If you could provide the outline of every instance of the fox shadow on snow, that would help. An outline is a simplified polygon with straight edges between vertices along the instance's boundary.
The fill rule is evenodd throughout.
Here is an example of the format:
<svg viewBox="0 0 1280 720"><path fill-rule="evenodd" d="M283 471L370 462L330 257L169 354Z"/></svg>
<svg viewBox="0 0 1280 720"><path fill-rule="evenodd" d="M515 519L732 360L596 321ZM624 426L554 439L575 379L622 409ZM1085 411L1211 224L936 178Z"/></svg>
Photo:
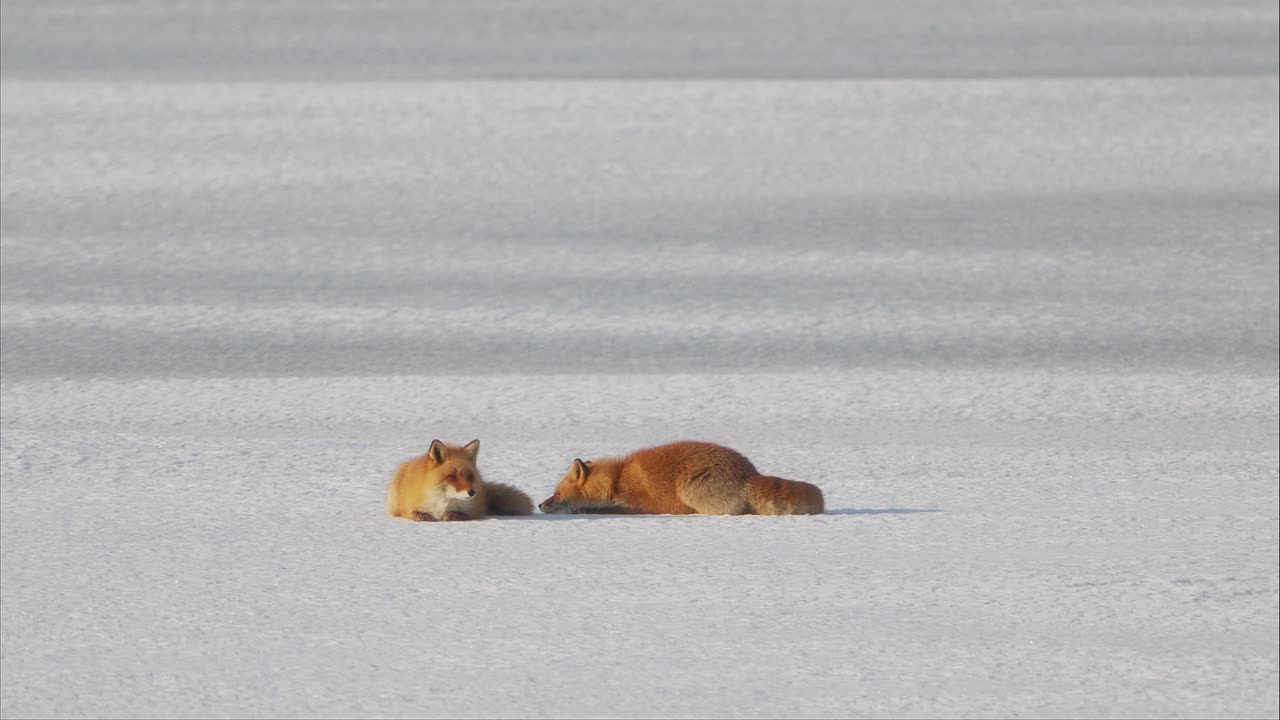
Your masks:
<svg viewBox="0 0 1280 720"><path fill-rule="evenodd" d="M568 520L588 518L595 520L646 517L716 517L711 516L685 515L681 516L647 515L634 513L599 511L589 513L585 512L581 513L549 514L536 512L529 516L524 516L520 519L536 519L552 521L557 520ZM893 508L871 509L843 508L825 511L822 515L866 515L899 514L934 513L943 511L938 509Z"/></svg>

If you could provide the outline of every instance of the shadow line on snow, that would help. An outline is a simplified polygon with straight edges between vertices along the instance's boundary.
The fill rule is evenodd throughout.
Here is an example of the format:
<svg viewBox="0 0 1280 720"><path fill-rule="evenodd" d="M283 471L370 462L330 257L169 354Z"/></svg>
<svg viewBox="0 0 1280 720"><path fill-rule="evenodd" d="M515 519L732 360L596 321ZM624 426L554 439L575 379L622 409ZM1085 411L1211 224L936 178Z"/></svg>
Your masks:
<svg viewBox="0 0 1280 720"><path fill-rule="evenodd" d="M561 521L579 519L603 520L608 519L678 517L684 518L703 517L717 517L715 516L681 515L664 515L600 512L602 513L577 513L555 514L537 513L527 516L521 516L499 519L532 519L552 521ZM846 508L825 511L823 515L866 515L932 513L943 512L940 509L896 508L867 509ZM741 517L756 517L748 514Z"/></svg>
<svg viewBox="0 0 1280 720"><path fill-rule="evenodd" d="M830 515L861 515L894 514L932 513L941 512L941 509L888 508L882 509L856 509L851 508L845 509L828 510L823 514Z"/></svg>

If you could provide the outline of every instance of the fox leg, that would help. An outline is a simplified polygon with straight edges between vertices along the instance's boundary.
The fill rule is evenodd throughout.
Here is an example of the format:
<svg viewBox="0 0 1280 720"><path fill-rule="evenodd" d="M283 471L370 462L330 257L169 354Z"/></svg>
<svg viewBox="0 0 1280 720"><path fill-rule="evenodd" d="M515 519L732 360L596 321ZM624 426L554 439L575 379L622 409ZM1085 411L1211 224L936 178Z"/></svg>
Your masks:
<svg viewBox="0 0 1280 720"><path fill-rule="evenodd" d="M440 518L441 521L464 521L474 519L469 515L459 511L447 511Z"/></svg>
<svg viewBox="0 0 1280 720"><path fill-rule="evenodd" d="M437 519L428 513L416 510L414 510L411 515L411 519L418 521L434 522Z"/></svg>
<svg viewBox="0 0 1280 720"><path fill-rule="evenodd" d="M751 507L747 501L742 483L734 482L732 478L708 469L694 473L687 481L677 486L676 496L696 514L717 515L738 515L751 513Z"/></svg>

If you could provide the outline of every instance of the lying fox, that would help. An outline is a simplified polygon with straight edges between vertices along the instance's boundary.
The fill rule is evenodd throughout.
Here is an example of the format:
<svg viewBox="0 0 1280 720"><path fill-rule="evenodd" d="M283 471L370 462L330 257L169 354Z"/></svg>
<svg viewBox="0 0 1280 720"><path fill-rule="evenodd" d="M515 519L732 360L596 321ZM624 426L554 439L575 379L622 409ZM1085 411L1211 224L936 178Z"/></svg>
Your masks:
<svg viewBox="0 0 1280 720"><path fill-rule="evenodd" d="M427 452L400 465L387 488L387 511L391 516L423 521L453 521L479 519L489 515L527 515L533 512L532 500L518 489L498 483L490 483L483 480L476 465L480 441L474 440L462 448L433 440Z"/></svg>
<svg viewBox="0 0 1280 720"><path fill-rule="evenodd" d="M570 470L557 486L553 495L538 506L545 513L625 512L647 514L753 514L764 515L821 514L825 510L822 491L812 484L761 475L747 458L730 448L706 442L678 442L637 451L625 457L586 461L575 459Z"/></svg>

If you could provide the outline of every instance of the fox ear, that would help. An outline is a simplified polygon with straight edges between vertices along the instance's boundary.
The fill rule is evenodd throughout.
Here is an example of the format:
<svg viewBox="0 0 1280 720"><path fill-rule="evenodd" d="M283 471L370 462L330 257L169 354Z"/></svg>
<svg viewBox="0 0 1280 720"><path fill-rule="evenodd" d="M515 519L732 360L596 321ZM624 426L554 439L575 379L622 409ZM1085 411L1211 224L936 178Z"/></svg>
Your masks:
<svg viewBox="0 0 1280 720"><path fill-rule="evenodd" d="M580 459L575 459L573 462L573 469L575 478L580 481L585 480L589 472L589 469L586 463Z"/></svg>
<svg viewBox="0 0 1280 720"><path fill-rule="evenodd" d="M445 451L443 444L437 439L432 441L429 449L428 454L433 461L438 464L443 462Z"/></svg>
<svg viewBox="0 0 1280 720"><path fill-rule="evenodd" d="M475 439L462 448L466 452L472 463L475 463L477 458L480 445L479 439Z"/></svg>

